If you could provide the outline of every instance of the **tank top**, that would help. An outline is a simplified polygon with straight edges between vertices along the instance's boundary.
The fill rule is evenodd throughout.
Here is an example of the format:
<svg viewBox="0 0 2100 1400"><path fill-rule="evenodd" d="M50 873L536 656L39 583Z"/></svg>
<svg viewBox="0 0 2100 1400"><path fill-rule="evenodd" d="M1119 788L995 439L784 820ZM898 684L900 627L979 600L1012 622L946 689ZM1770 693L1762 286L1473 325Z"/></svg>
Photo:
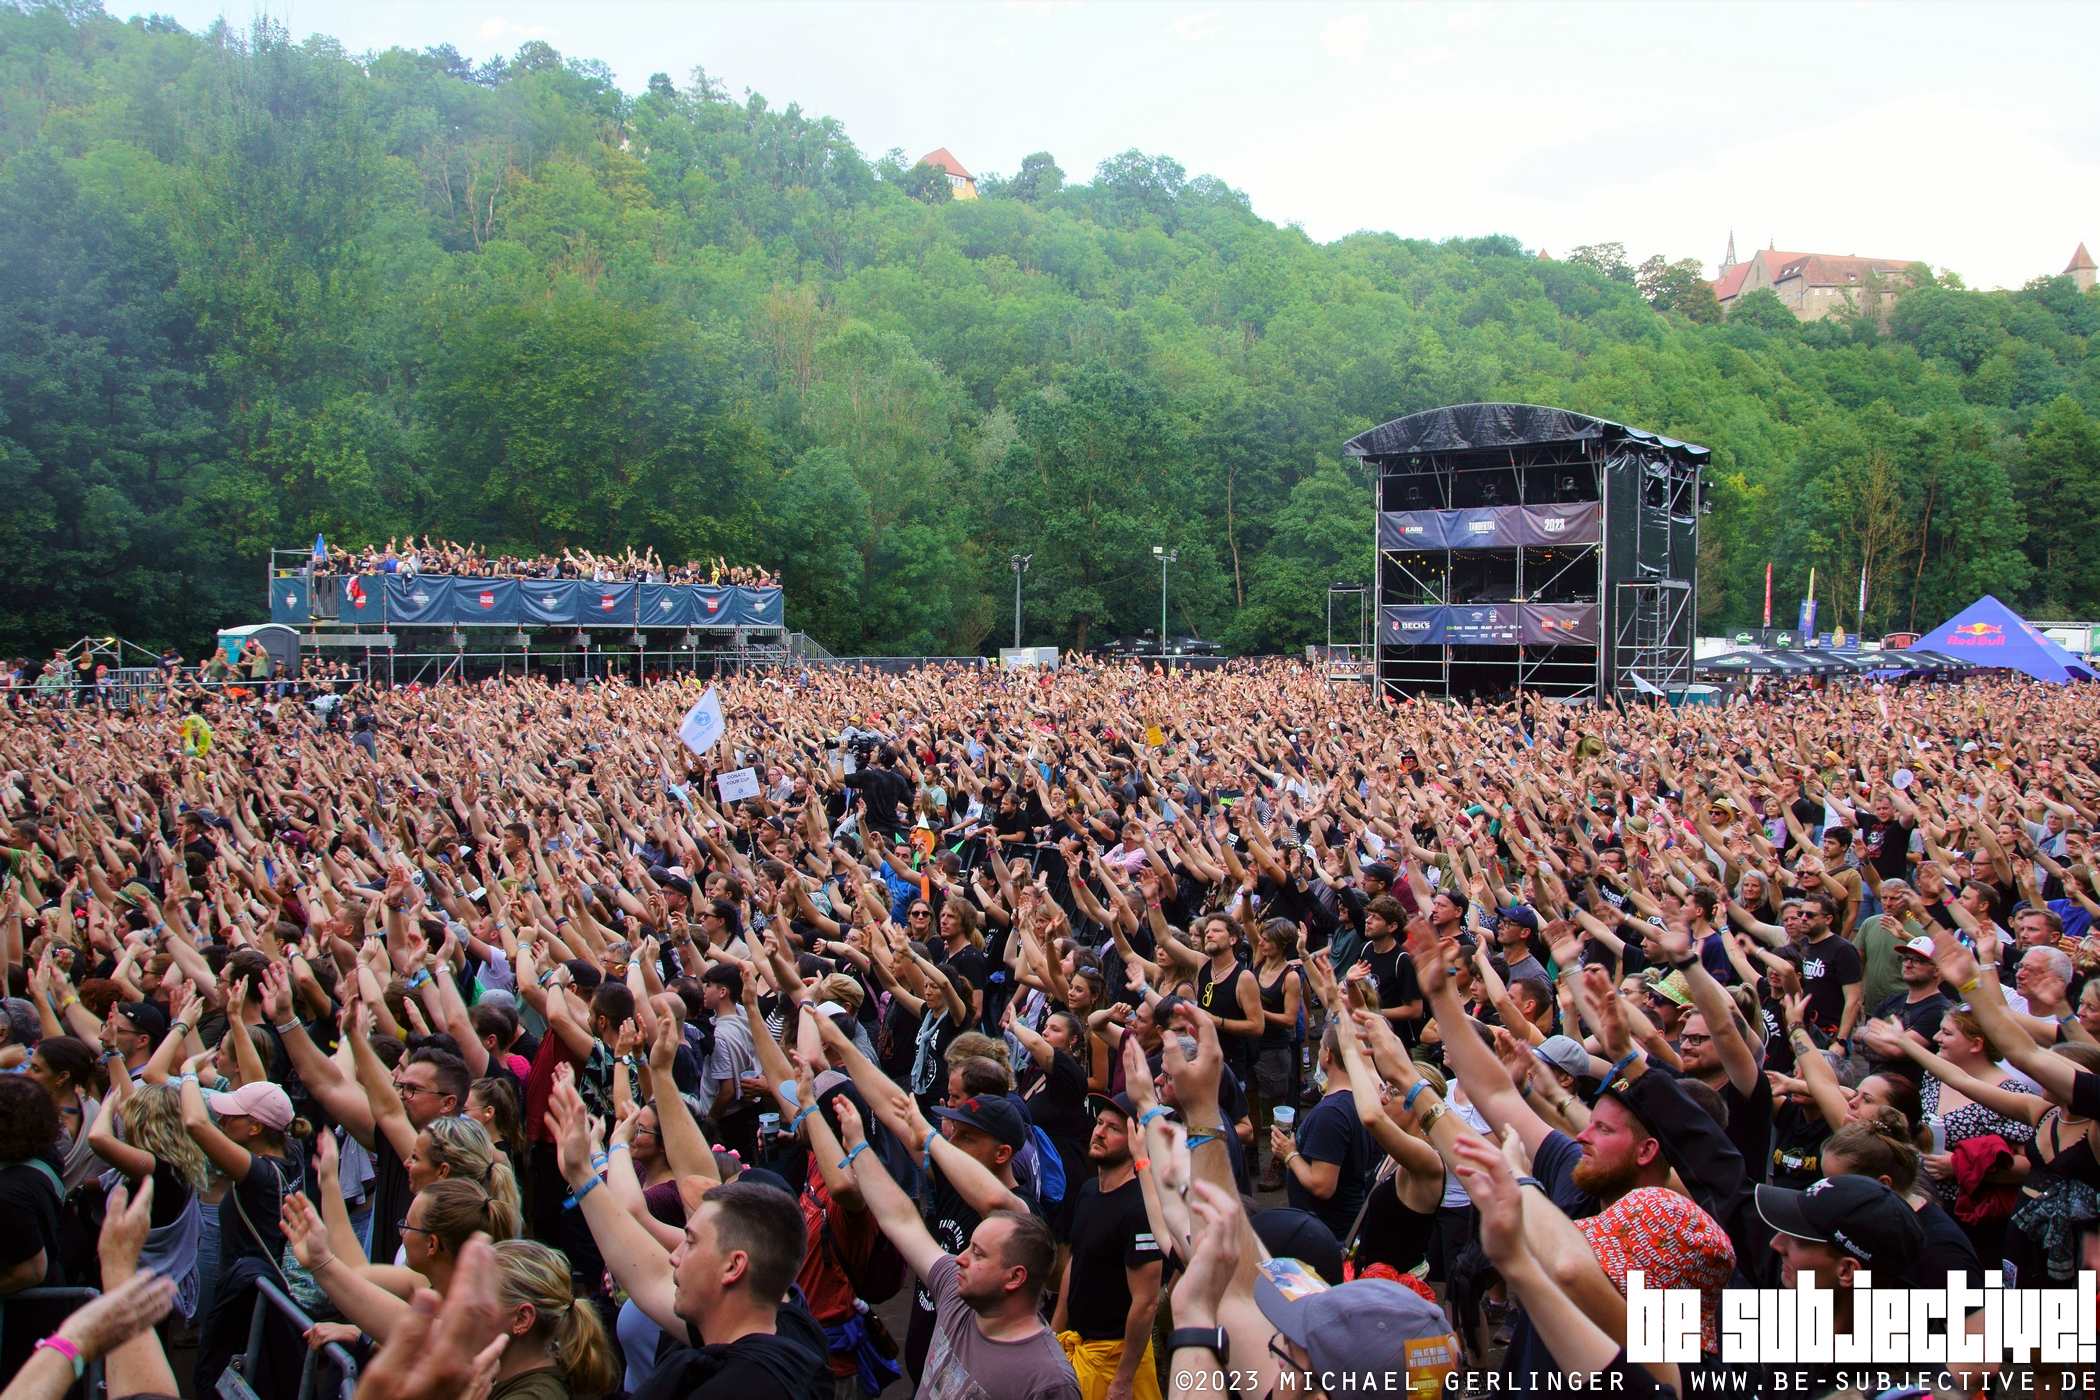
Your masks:
<svg viewBox="0 0 2100 1400"><path fill-rule="evenodd" d="M1285 984L1287 979L1297 974L1286 965L1278 974L1272 983L1261 983L1256 973L1262 1011L1280 1015L1285 1009ZM1263 1047L1288 1046L1293 1030L1289 1027L1265 1019L1260 1041Z"/></svg>
<svg viewBox="0 0 2100 1400"><path fill-rule="evenodd" d="M1230 973L1222 980L1213 980L1212 966L1207 961L1199 970L1197 979L1197 1000L1200 1007L1218 1017L1235 1020L1240 1018L1237 985L1242 975L1251 975L1246 963L1236 961ZM1221 1038L1225 1044L1228 1058L1249 1054L1255 1038L1221 1031Z"/></svg>

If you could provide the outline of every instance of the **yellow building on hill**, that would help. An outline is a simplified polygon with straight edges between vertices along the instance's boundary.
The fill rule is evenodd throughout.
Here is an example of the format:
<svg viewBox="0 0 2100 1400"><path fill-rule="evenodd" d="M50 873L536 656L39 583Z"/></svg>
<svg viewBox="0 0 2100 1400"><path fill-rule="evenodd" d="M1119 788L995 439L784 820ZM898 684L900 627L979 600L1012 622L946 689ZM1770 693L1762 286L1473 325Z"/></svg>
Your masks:
<svg viewBox="0 0 2100 1400"><path fill-rule="evenodd" d="M918 163L931 166L942 171L948 178L953 198L959 200L973 200L979 197L973 178L947 148L942 147L922 156Z"/></svg>

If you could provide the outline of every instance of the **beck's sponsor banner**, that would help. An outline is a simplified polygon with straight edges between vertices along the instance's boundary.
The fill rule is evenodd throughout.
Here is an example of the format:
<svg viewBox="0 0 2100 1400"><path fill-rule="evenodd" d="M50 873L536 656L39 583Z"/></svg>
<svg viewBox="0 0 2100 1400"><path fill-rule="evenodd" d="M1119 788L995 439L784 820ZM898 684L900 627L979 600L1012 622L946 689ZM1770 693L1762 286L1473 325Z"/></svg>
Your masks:
<svg viewBox="0 0 2100 1400"><path fill-rule="evenodd" d="M1388 605L1382 610L1380 640L1384 646L1433 645L1505 645L1550 646L1566 644L1595 645L1599 634L1599 610L1597 604L1548 604L1478 603L1454 605Z"/></svg>
<svg viewBox="0 0 2100 1400"><path fill-rule="evenodd" d="M394 574L340 577L330 581L337 592L339 620L369 625L450 626L683 628L782 625L784 611L781 590L714 586ZM306 607L289 585L305 586L304 579L273 579L272 610L305 619Z"/></svg>

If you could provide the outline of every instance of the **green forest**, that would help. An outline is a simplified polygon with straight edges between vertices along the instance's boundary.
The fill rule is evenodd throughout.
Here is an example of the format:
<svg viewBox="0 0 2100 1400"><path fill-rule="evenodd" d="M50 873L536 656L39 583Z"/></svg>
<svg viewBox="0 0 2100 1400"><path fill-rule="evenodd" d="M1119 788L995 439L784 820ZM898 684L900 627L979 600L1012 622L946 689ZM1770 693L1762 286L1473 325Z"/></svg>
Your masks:
<svg viewBox="0 0 2100 1400"><path fill-rule="evenodd" d="M266 25L191 33L163 20L118 21L91 2L0 5L0 548L0 645L15 651L95 632L194 649L212 628L263 616L267 551L326 537L353 546L413 531L527 552L653 546L666 559L722 556L782 573L790 623L839 653L969 654L1010 641L1013 551L1027 551L1026 640L1071 646L1158 624L1157 544L1174 548L1171 624L1252 652L1323 637L1326 585L1371 571L1370 489L1341 443L1387 418L1447 403L1506 399L1567 406L1711 446L1713 495L1702 560L1702 631L1755 624L1770 559L1783 614L1817 566L1826 617L1851 628L1861 562L1874 580L1864 631L1930 626L1986 590L2035 616L2100 613L2100 299L2060 277L1988 294L1925 273L1882 328L1866 314L1802 327L1765 291L1724 319L1690 263L1629 265L1614 246L1540 254L1513 235L1435 243L1370 232L1325 244L1256 217L1239 191L1136 149L1079 173L1042 151L963 202L897 151L871 159L837 122L726 87L699 66L625 94L603 65L531 42L509 59L475 63L448 48L358 55ZM967 130L923 138L968 156Z"/></svg>

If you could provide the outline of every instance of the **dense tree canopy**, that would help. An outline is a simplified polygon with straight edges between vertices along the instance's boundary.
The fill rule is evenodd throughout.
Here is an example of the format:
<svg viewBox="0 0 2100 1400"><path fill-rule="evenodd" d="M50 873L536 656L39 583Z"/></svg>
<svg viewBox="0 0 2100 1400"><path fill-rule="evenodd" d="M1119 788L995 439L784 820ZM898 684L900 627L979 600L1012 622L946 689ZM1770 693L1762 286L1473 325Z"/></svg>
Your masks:
<svg viewBox="0 0 2100 1400"><path fill-rule="evenodd" d="M352 543L412 529L526 550L654 545L666 557L721 553L783 570L792 622L839 651L970 652L1005 640L1010 552L1028 551L1027 640L1066 643L1158 624L1156 544L1174 548L1171 625L1266 650L1320 637L1328 582L1370 572L1370 489L1339 444L1378 421L1447 402L1502 398L1563 405L1709 444L1715 451L1701 609L1708 630L1754 622L1767 559L1790 599L1816 564L1847 627L1862 562L1874 578L1865 630L1933 624L1983 590L2050 614L2100 612L2100 566L2087 551L2100 509L2100 299L2059 278L1987 295L1942 278L1902 297L1884 331L1863 316L1801 327L1765 292L1724 320L1689 262L1629 264L1615 243L1547 261L1508 237L1432 243L1367 233L1324 245L1254 217L1245 196L1164 156L1128 151L1078 182L1040 151L963 202L896 153L867 160L836 122L727 92L701 69L624 95L604 68L537 44L477 66L450 49L351 56L329 40L113 19L85 0L0 5L0 481L11 576L0 600L0 641L17 648L91 631L181 643L259 612L264 552L326 533ZM966 149L967 131L925 137Z"/></svg>

